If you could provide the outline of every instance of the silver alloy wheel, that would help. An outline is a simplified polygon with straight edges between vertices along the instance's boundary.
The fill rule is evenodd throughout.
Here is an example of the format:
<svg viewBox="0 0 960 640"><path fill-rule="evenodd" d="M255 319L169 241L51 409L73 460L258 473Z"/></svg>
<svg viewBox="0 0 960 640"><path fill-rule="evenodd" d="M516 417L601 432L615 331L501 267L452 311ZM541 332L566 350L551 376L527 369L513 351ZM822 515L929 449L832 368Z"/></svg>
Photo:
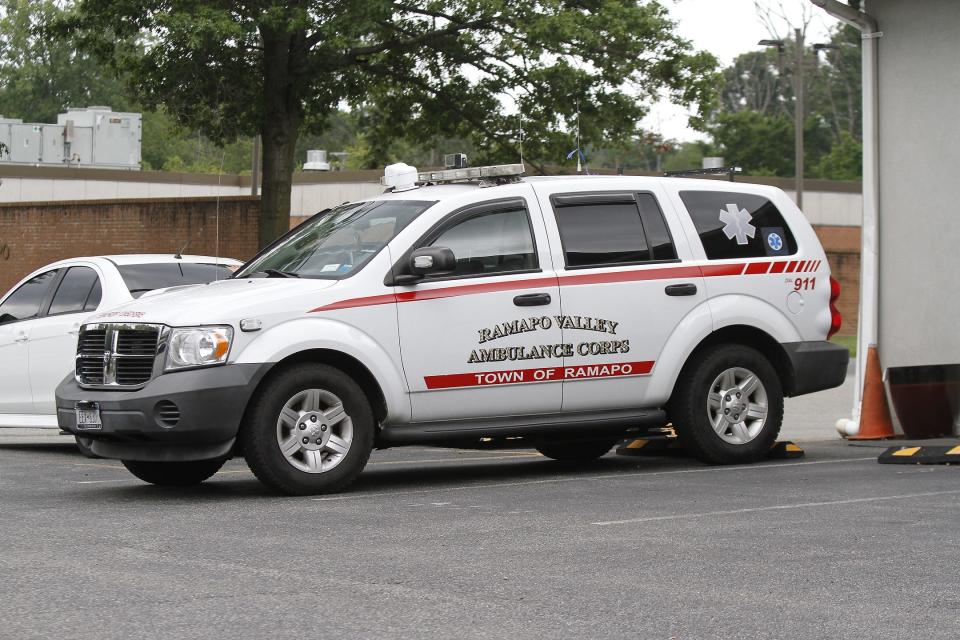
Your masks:
<svg viewBox="0 0 960 640"><path fill-rule="evenodd" d="M336 467L348 453L353 439L353 423L339 397L327 390L307 389L296 394L286 402L277 421L277 441L281 452L289 464L301 471L309 473L324 473Z"/></svg>
<svg viewBox="0 0 960 640"><path fill-rule="evenodd" d="M711 425L719 437L725 442L736 445L746 444L756 438L762 431L766 421L769 405L767 394L764 386L756 374L745 368L735 367L723 371L714 381L709 390L707 400L707 415Z"/></svg>

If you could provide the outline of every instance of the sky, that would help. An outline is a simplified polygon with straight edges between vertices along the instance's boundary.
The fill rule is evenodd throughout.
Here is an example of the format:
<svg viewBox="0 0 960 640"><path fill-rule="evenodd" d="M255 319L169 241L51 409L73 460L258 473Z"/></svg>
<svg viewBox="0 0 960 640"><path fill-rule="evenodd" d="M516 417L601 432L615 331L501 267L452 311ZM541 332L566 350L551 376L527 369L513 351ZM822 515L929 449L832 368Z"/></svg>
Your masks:
<svg viewBox="0 0 960 640"><path fill-rule="evenodd" d="M692 42L695 48L712 52L723 66L729 65L736 56L747 51L759 49L757 42L773 35L760 17L755 4L774 13L787 16L793 26L799 26L808 18L807 42L824 41L828 31L837 21L806 0L708 0L661 0L677 24L678 33ZM665 138L686 141L705 138L702 134L687 127L688 110L664 100L654 106L642 125L649 130L661 133ZM786 36L791 27L785 20L774 15L772 25L779 37Z"/></svg>

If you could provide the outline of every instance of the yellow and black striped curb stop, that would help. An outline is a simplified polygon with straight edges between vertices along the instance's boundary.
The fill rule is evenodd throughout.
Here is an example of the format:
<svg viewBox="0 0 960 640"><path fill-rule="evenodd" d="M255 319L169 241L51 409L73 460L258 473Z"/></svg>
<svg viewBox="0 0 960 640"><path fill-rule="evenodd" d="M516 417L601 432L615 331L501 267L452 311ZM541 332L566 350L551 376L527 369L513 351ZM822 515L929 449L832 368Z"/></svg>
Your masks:
<svg viewBox="0 0 960 640"><path fill-rule="evenodd" d="M680 457L684 456L685 452L680 444L679 439L674 437L665 438L638 438L625 441L614 452L619 455L632 456L675 456ZM788 459L804 457L805 453L803 449L791 441L778 441L773 444L767 457L774 459Z"/></svg>
<svg viewBox="0 0 960 640"><path fill-rule="evenodd" d="M960 445L953 446L900 446L887 448L878 458L879 464L960 464Z"/></svg>

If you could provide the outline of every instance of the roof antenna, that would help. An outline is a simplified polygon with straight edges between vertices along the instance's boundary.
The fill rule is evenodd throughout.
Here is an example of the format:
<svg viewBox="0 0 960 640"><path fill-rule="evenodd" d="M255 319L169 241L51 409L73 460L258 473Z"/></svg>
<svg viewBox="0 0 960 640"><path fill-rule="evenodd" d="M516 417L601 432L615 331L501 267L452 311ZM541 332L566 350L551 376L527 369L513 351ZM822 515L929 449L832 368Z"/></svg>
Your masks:
<svg viewBox="0 0 960 640"><path fill-rule="evenodd" d="M577 173L579 176L582 172L581 161L583 154L581 149L580 132L580 116L579 101L577 98L576 105L576 113L577 117L576 126L576 136L577 158Z"/></svg>
<svg viewBox="0 0 960 640"><path fill-rule="evenodd" d="M214 258L215 262L215 281L219 281L220 270L219 267L219 214L220 206L221 184L225 154L225 146L222 151L220 166L218 174L218 178L215 213L215 254Z"/></svg>
<svg viewBox="0 0 960 640"><path fill-rule="evenodd" d="M180 260L184 259L182 255L185 250L186 251L190 244L193 239L188 239L184 246L175 254L174 259Z"/></svg>
<svg viewBox="0 0 960 640"><path fill-rule="evenodd" d="M520 164L523 165L523 143L524 135L523 122L523 118L522 111L518 111L519 123L519 144L520 160Z"/></svg>

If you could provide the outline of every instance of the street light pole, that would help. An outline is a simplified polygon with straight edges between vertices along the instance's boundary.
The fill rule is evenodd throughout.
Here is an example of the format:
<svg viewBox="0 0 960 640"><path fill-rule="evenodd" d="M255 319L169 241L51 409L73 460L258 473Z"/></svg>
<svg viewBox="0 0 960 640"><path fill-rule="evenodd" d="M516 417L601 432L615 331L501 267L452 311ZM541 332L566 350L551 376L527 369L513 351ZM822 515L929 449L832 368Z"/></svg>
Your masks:
<svg viewBox="0 0 960 640"><path fill-rule="evenodd" d="M804 95L803 66L804 40L803 31L799 28L795 28L795 40L796 54L794 76L795 85L794 89L795 95L795 178L796 203L802 210L803 202L804 176Z"/></svg>

